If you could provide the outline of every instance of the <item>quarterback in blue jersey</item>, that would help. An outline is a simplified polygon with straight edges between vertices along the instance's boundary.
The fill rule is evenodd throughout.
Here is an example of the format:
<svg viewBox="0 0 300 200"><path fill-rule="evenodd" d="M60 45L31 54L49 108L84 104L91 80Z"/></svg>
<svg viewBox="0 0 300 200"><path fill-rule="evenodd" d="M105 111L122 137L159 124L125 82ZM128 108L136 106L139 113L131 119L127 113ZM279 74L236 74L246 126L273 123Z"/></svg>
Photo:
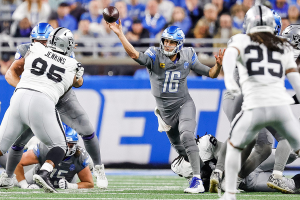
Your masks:
<svg viewBox="0 0 300 200"><path fill-rule="evenodd" d="M146 66L150 76L151 88L152 93L155 98L157 106L155 109L155 113L158 118L159 126L159 131L165 131L172 145L178 153L191 163L193 173L193 177L188 188L183 191L187 193L203 193L204 189L200 174L200 163L199 150L196 145L194 132L196 127L196 110L195 105L188 91L187 84L187 77L191 69L198 74L204 75L212 78L216 78L221 70L224 51L219 50L219 55L215 56L216 60L215 66L211 68L199 62L197 55L193 48L183 48L183 44L185 36L182 30L176 26L171 26L165 29L161 37L160 47L149 47L145 53L136 51L126 38L122 30L121 20L119 20L119 24L115 23L108 23L109 27L116 33L129 56L141 65Z"/></svg>
<svg viewBox="0 0 300 200"><path fill-rule="evenodd" d="M66 189L74 189L89 188L93 188L94 186L93 180L91 172L89 168L89 156L85 149L77 145L78 141L78 135L76 131L64 124L66 139L68 147L65 158L54 168L52 173L50 176L50 180L55 188ZM33 176L39 169L41 165L46 159L46 155L49 150L43 143L38 143L34 148L29 150L23 154L20 162L17 166L15 171L16 177L20 187L24 189L37 189L37 185L33 184ZM30 170L24 174L23 166L35 165L33 164L38 164ZM71 182L76 174L79 176L80 182L73 181L74 183Z"/></svg>

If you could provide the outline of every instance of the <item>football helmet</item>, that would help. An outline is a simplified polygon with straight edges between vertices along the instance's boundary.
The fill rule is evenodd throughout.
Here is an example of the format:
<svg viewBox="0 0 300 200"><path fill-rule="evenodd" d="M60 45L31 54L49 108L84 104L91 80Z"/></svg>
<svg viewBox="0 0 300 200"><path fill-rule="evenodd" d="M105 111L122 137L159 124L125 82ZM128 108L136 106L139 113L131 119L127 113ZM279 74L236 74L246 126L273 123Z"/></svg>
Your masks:
<svg viewBox="0 0 300 200"><path fill-rule="evenodd" d="M50 34L46 45L54 51L60 53L69 57L72 53L74 48L75 48L75 44L72 32L69 29L61 27L54 29Z"/></svg>
<svg viewBox="0 0 300 200"><path fill-rule="evenodd" d="M275 30L274 34L276 35L280 35L282 25L281 18L277 12L273 10L271 10L273 14L276 25L275 26Z"/></svg>
<svg viewBox="0 0 300 200"><path fill-rule="evenodd" d="M33 42L35 40L47 40L49 36L49 34L53 31L53 27L50 24L46 23L40 23L36 25L31 32L30 37L31 42Z"/></svg>
<svg viewBox="0 0 300 200"><path fill-rule="evenodd" d="M271 10L265 6L261 5L256 5L258 6L254 6L248 10L245 16L243 26L244 29L246 34L250 33L263 32L269 32L273 34L274 34L274 28L276 25L273 14Z"/></svg>
<svg viewBox="0 0 300 200"><path fill-rule="evenodd" d="M77 148L77 144L79 139L78 140L78 135L76 131L65 124L63 122L63 126L65 131L66 140L68 144L69 143L74 144L72 148L71 149L68 145L67 149L66 156L71 156L75 154Z"/></svg>
<svg viewBox="0 0 300 200"><path fill-rule="evenodd" d="M161 38L160 46L161 50L166 56L170 56L174 55L180 51L183 47L183 43L185 38L185 36L183 32L179 27L175 26L171 26L167 28L163 31ZM164 48L164 40L167 39L172 40L177 42L177 45L172 52L165 51Z"/></svg>
<svg viewBox="0 0 300 200"><path fill-rule="evenodd" d="M289 25L288 27L284 29L281 36L287 39L294 47L295 48L299 50L300 50L300 25Z"/></svg>

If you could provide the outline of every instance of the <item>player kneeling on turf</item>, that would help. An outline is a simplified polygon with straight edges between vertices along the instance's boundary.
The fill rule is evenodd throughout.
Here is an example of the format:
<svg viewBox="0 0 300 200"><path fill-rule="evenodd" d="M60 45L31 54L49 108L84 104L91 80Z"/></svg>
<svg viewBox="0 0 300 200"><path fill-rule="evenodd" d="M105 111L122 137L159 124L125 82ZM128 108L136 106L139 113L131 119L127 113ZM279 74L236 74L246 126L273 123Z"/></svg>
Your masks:
<svg viewBox="0 0 300 200"><path fill-rule="evenodd" d="M78 135L76 131L64 124L64 126L68 148L65 158L54 168L52 173L50 176L50 180L55 188L66 189L74 189L89 188L93 188L94 186L92 175L89 168L89 155L84 149L77 145L78 141ZM16 177L18 181L21 188L26 189L36 189L39 187L33 183L33 176L37 170L38 166L33 168L25 174L23 167L34 164L42 164L45 160L47 154L49 150L44 144L40 142L33 149L28 151L24 153L20 162L17 166L15 171ZM77 174L81 182L77 183L71 183L73 178Z"/></svg>

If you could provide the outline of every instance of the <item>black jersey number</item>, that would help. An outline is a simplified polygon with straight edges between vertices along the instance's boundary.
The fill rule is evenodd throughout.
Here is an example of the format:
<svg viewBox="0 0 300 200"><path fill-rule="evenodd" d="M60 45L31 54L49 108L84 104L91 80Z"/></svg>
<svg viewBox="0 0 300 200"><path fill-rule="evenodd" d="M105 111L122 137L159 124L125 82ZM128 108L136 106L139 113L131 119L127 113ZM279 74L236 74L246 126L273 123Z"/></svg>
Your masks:
<svg viewBox="0 0 300 200"><path fill-rule="evenodd" d="M63 74L65 73L65 69L57 66L53 64L51 64L49 71L47 73L46 70L48 66L46 61L41 58L37 58L33 61L32 66L31 73L35 75L39 76L43 75L46 71L47 77L51 80L57 83L62 81L62 79L61 75L56 72L59 72Z"/></svg>
<svg viewBox="0 0 300 200"><path fill-rule="evenodd" d="M246 65L248 72L249 76L256 75L264 75L264 66L259 66L257 71L252 69L252 64L261 62L264 58L263 57L263 50L261 47L253 45L249 45L245 50L245 54L247 54L251 53L251 50L257 51L257 58L251 58L247 60ZM273 69L269 68L268 71L272 76L275 76L281 78L283 75L283 69L281 61L273 58L273 51L267 49L268 61L269 63L273 63L278 64L280 68L279 71L280 72L275 72ZM283 54L283 50L280 50L279 53Z"/></svg>

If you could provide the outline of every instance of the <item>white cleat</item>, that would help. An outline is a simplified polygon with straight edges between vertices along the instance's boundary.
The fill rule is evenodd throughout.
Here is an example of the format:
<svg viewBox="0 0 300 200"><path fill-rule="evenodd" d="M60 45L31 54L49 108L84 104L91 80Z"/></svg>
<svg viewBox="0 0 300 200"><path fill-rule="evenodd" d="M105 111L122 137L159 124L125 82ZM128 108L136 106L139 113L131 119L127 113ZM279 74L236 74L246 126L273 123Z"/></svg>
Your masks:
<svg viewBox="0 0 300 200"><path fill-rule="evenodd" d="M190 186L183 191L186 193L204 193L205 190L203 184L202 180L196 177L193 177L190 183Z"/></svg>
<svg viewBox="0 0 300 200"><path fill-rule="evenodd" d="M235 194L230 194L225 192L221 198L218 199L221 200L236 200L236 198Z"/></svg>
<svg viewBox="0 0 300 200"><path fill-rule="evenodd" d="M9 178L6 172L3 172L0 177L0 189L6 189L14 187L13 177Z"/></svg>
<svg viewBox="0 0 300 200"><path fill-rule="evenodd" d="M108 185L108 181L105 175L104 167L103 163L102 165L95 165L93 171L93 173L97 180L97 187L99 187L101 189L107 189Z"/></svg>

